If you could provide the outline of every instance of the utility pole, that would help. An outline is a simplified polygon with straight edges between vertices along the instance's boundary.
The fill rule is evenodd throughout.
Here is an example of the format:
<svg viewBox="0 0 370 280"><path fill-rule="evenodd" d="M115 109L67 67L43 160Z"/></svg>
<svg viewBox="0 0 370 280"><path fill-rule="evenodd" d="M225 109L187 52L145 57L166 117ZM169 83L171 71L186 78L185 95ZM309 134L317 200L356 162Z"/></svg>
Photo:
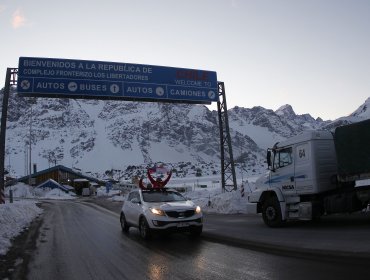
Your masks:
<svg viewBox="0 0 370 280"><path fill-rule="evenodd" d="M220 137L221 163L221 173L222 191L236 191L237 187L235 169L233 155L229 124L227 110L226 100L225 87L223 82L218 82L218 87L219 97L220 101L217 102L219 122Z"/></svg>
<svg viewBox="0 0 370 280"><path fill-rule="evenodd" d="M16 85L17 81L16 82L16 77L18 72L18 68L7 68L3 99L1 120L0 139L0 204L5 204L5 183L4 178L5 172L4 168L5 164L5 152L6 132L6 125L7 119L8 103L11 85Z"/></svg>

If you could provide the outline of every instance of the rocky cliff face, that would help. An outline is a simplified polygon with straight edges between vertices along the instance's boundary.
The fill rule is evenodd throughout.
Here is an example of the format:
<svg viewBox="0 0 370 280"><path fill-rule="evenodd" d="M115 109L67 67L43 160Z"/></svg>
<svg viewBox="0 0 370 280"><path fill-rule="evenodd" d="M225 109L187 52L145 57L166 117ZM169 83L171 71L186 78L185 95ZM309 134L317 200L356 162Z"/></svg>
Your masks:
<svg viewBox="0 0 370 280"><path fill-rule="evenodd" d="M137 102L58 99L39 98L35 99L18 97L16 93L12 92L9 101L6 141L6 155L5 166L14 174L20 176L28 173L30 142L31 140L31 163L37 163L38 171L58 164L78 168L86 172L102 174L110 170L124 170L129 166L158 162L179 163L219 164L219 145L218 113L202 105L172 104ZM260 107L248 108L234 107L228 111L234 156L237 162L244 162L249 170L261 169L264 159L264 150L276 142L306 130L325 128L329 129L346 122L353 122L370 117L369 108L370 98L349 117L330 122L312 118L309 114L297 115L290 105L285 105L274 111Z"/></svg>

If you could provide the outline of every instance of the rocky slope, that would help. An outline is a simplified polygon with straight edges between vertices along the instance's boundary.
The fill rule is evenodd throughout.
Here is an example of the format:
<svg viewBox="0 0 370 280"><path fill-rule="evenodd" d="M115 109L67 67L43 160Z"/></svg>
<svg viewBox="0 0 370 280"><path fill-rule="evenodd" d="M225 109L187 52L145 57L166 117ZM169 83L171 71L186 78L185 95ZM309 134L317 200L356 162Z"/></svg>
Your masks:
<svg viewBox="0 0 370 280"><path fill-rule="evenodd" d="M27 174L29 165L29 143L31 139L31 162L37 164L37 169L41 170L59 164L75 168L100 176L114 170L121 173L129 167L140 165L144 166L158 161L184 166L204 165L213 166L207 170L212 173L218 170L215 166L220 162L218 116L217 111L210 111L206 106L200 105L113 101L58 99L39 98L35 99L18 97L16 93L12 92L9 101L7 124L5 166L13 174L19 176ZM309 114L297 115L290 105L285 105L274 111L260 107L247 108L235 107L228 111L234 155L237 162L245 162L248 172L257 172L264 167L264 150L276 142L306 130L326 128L330 129L342 124L370 118L370 98L351 115L331 122L312 118Z"/></svg>

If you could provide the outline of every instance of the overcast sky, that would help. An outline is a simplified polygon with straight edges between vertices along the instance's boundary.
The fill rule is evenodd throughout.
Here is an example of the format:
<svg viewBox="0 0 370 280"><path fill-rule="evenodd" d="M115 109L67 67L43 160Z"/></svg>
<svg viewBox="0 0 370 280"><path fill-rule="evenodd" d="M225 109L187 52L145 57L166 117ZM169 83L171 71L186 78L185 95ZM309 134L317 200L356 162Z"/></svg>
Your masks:
<svg viewBox="0 0 370 280"><path fill-rule="evenodd" d="M161 0L65 0L61 1L39 0L0 0L0 39L1 56L0 60L1 82L3 87L7 67L18 67L19 56L66 58L158 65L216 71L219 80L225 83L228 109L237 106L248 108L259 106L275 110L285 104L291 104L297 114L309 113L314 117L320 117L326 120L348 115L358 108L370 95L370 0ZM217 109L214 104L210 109Z"/></svg>

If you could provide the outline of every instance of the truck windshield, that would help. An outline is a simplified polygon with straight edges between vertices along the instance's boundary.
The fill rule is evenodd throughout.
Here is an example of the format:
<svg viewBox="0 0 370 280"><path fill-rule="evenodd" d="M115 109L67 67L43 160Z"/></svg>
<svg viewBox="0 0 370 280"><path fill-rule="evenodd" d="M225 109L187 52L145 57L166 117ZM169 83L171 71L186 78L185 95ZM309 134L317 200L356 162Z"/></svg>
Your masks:
<svg viewBox="0 0 370 280"><path fill-rule="evenodd" d="M275 155L274 162L274 166L275 168L279 168L292 164L292 149L290 146L289 148L285 148L277 151Z"/></svg>
<svg viewBox="0 0 370 280"><path fill-rule="evenodd" d="M185 201L186 199L180 194L176 192L170 191L150 191L146 192L142 192L143 197L143 201L148 202L168 202L181 201Z"/></svg>

